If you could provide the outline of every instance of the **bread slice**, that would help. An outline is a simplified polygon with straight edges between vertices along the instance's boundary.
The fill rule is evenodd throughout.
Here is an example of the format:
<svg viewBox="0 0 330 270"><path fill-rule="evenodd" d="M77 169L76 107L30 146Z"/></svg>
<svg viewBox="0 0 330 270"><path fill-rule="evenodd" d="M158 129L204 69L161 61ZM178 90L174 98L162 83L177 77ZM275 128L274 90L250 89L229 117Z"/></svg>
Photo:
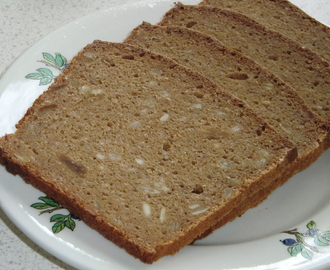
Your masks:
<svg viewBox="0 0 330 270"><path fill-rule="evenodd" d="M167 12L163 19L159 24L163 26L176 25L194 29L218 39L228 47L235 49L250 57L268 69L294 88L310 107L312 111L321 116L323 120L330 122L330 74L329 63L325 61L318 55L295 42L287 37L269 29L259 23L240 13L232 11L204 5L196 6L188 6L179 3L174 8Z"/></svg>
<svg viewBox="0 0 330 270"><path fill-rule="evenodd" d="M297 172L306 168L318 158L330 145L330 127L315 114L310 109L297 93L289 86L285 84L277 77L252 60L238 52L226 47L219 41L196 31L180 27L168 27L154 26L144 21L143 24L135 28L124 42L140 46L172 58L181 64L196 70L222 87L246 102L277 131L284 137L296 143L298 150L298 156L294 163L294 171L289 170L278 179L258 192L252 197L245 200L241 205L219 221L217 228L245 212L249 207L254 206L261 202L276 188ZM230 170L230 162L226 162L226 168ZM208 234L215 229L208 229Z"/></svg>
<svg viewBox="0 0 330 270"><path fill-rule="evenodd" d="M205 0L200 4L225 8L242 13L250 17L268 27L290 37L290 38L306 47L323 57L326 61L330 62L330 53L329 49L330 45L330 28L310 16L298 7L287 0L263 0L259 1L251 0Z"/></svg>
<svg viewBox="0 0 330 270"><path fill-rule="evenodd" d="M41 190L79 217L87 224L143 262L151 263L163 256L176 253L239 204L254 191L277 178L297 156L296 147L277 133L246 104L198 73L179 65L170 59L143 49L126 44L95 41L83 49L49 88L34 103L17 125L17 131L13 134L8 134L0 139L0 161L11 173L21 175L25 180ZM227 170L222 167L227 162L232 162L232 170Z"/></svg>

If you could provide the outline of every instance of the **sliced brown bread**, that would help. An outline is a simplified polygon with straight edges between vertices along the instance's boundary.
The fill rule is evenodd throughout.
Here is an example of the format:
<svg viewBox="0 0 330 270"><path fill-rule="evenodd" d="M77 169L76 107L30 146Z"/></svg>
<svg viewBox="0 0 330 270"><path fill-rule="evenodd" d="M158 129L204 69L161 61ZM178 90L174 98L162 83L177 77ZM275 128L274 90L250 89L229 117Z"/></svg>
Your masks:
<svg viewBox="0 0 330 270"><path fill-rule="evenodd" d="M218 39L227 46L237 50L250 57L268 69L294 88L305 101L311 107L312 111L321 116L323 120L330 122L330 73L329 64L318 55L300 45L287 37L269 29L259 23L240 13L232 11L204 5L196 6L186 6L180 3L167 12L163 19L159 24L164 26L171 25L176 25L194 29Z"/></svg>
<svg viewBox="0 0 330 270"><path fill-rule="evenodd" d="M289 86L283 83L279 78L263 68L257 63L238 52L226 47L219 41L196 31L180 27L168 27L154 26L145 22L134 29L125 42L143 47L172 58L181 64L194 69L245 101L264 119L283 136L295 142L298 148L298 157L295 161L295 172L289 171L282 177L256 194L253 198L248 198L242 203L241 207L236 209L226 217L222 218L217 227L224 224L245 212L250 206L255 206L266 198L268 194L299 170L305 169L321 155L330 145L330 129L328 125L312 112L296 92ZM231 171L231 163L227 161L224 167ZM214 227L206 232L210 233L216 227Z"/></svg>
<svg viewBox="0 0 330 270"><path fill-rule="evenodd" d="M277 179L297 156L296 147L277 133L244 102L225 91L207 78L192 70L179 65L170 59L143 49L126 44L96 41L83 49L49 88L34 103L17 125L17 131L0 138L0 161L11 173L21 175L25 181L40 189L81 218L87 224L143 262L151 263L166 255L175 253L213 225L255 191ZM228 171L221 165L227 162L232 163L232 170Z"/></svg>
<svg viewBox="0 0 330 270"><path fill-rule="evenodd" d="M200 4L230 9L244 14L252 18L270 28L290 37L297 42L310 49L321 56L327 61L330 62L330 53L329 49L330 45L330 28L310 16L298 7L287 0L262 0L258 1L252 0L205 0Z"/></svg>

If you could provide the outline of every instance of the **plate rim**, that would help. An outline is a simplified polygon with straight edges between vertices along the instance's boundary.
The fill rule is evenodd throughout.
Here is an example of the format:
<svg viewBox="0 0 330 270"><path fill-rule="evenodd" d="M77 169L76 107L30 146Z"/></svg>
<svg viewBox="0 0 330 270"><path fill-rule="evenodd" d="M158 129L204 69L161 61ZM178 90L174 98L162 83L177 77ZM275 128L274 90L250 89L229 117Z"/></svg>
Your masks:
<svg viewBox="0 0 330 270"><path fill-rule="evenodd" d="M34 44L26 50L9 65L3 72L0 77L0 84L5 76L7 76L7 72L11 72L12 67L16 65L20 61L21 57L31 52L46 40L48 39L52 39L52 36L63 28L69 28L77 21L85 20L94 16L97 16L97 14L108 12L112 10L116 10L123 9L134 5L126 3L121 5L116 5L106 10L97 11L85 16L71 22L57 29L40 40ZM15 217L7 205L3 203L4 199L2 198L7 198L6 193L2 186L0 180L0 194L5 194L5 196L0 195L0 205L6 214L11 220L15 221L14 224L30 238L34 242L55 256L66 262L67 262L71 265L75 266L77 260L71 260L64 256L64 259L62 253L56 250L52 250L47 247L45 248L43 243L41 239L37 237L20 225L21 224L16 215ZM162 3L168 3L173 1L165 0L154 0L155 4ZM146 5L148 1L143 0L141 1L134 1ZM84 269L84 264L78 264L79 269ZM327 263L328 266L330 263L330 257ZM153 265L157 266L157 262ZM4 92L0 92L0 95ZM24 208L22 206L22 211ZM313 269L315 268L313 265ZM143 269L144 267L140 268Z"/></svg>

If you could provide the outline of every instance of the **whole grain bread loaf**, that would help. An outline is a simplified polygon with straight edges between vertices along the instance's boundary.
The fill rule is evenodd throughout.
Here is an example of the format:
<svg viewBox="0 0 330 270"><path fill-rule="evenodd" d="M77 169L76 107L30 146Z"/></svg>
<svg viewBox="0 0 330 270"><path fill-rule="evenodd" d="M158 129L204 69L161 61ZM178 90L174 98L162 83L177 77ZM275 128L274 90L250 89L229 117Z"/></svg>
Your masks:
<svg viewBox="0 0 330 270"><path fill-rule="evenodd" d="M268 27L290 37L290 38L308 48L323 57L326 61L330 62L330 53L329 49L330 45L330 28L310 16L289 1L285 0L262 0L258 1L252 0L204 0L200 4L230 9L244 14L250 17Z"/></svg>
<svg viewBox="0 0 330 270"><path fill-rule="evenodd" d="M166 255L175 253L217 222L261 186L269 184L281 175L297 156L296 147L277 133L244 102L224 90L197 72L179 65L170 59L143 49L126 44L95 41L83 49L49 88L34 103L17 125L17 131L13 134L8 134L0 139L0 161L11 173L21 175L25 181L38 188L80 217L83 221L132 255L147 263L151 263ZM233 165L231 171L223 167L228 161Z"/></svg>
<svg viewBox="0 0 330 270"><path fill-rule="evenodd" d="M257 63L238 52L226 47L219 41L196 31L180 27L167 27L155 26L146 22L135 28L124 42L140 46L172 58L181 64L194 69L212 80L220 86L226 89L246 102L279 133L297 144L298 156L293 167L294 171L289 170L278 179L259 191L251 197L246 199L242 204L220 220L217 225L207 230L200 238L204 237L227 222L242 214L250 207L255 206L266 198L277 187L282 184L297 172L306 168L320 156L330 145L330 129L328 125L315 115L295 91L290 87L282 82L279 78L263 68ZM231 163L227 161L226 168L231 171Z"/></svg>
<svg viewBox="0 0 330 270"><path fill-rule="evenodd" d="M268 69L294 88L310 107L312 111L321 116L323 120L330 122L330 74L329 63L325 61L318 55L283 35L267 28L261 24L242 14L232 11L204 5L196 6L188 6L178 3L174 8L167 12L163 19L159 24L163 26L176 25L194 29L218 39L227 46L237 50L254 60Z"/></svg>

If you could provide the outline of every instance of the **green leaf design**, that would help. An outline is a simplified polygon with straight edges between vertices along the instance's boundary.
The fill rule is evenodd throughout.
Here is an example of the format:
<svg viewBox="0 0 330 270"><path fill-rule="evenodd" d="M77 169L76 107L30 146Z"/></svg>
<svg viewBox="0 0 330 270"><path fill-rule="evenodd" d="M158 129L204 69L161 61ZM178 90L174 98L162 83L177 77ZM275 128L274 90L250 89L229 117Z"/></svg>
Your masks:
<svg viewBox="0 0 330 270"><path fill-rule="evenodd" d="M59 214L55 214L50 217L50 222L54 222L56 223L52 226L52 230L54 234L58 233L67 227L68 228L73 231L75 229L76 225L75 221L71 217L75 217L71 212L67 215ZM39 215L46 213L51 213L58 210L63 209L63 207L58 203L54 200L46 196L40 196L38 199L42 201L42 202L35 203L30 206L32 207L41 210Z"/></svg>
<svg viewBox="0 0 330 270"><path fill-rule="evenodd" d="M62 55L61 56L62 58L64 63L63 67L65 67L68 63L67 59Z"/></svg>
<svg viewBox="0 0 330 270"><path fill-rule="evenodd" d="M44 76L42 74L38 73L31 73L25 76L26 79L39 80L43 78Z"/></svg>
<svg viewBox="0 0 330 270"><path fill-rule="evenodd" d="M64 221L60 221L56 223L52 226L52 230L54 234L56 234L63 230L65 227L65 223Z"/></svg>
<svg viewBox="0 0 330 270"><path fill-rule="evenodd" d="M53 78L55 77L50 69L46 68L40 68L36 70L39 72L44 76L49 76Z"/></svg>
<svg viewBox="0 0 330 270"><path fill-rule="evenodd" d="M304 247L301 251L302 256L307 259L310 260L312 259L313 255L313 253L309 250L305 248Z"/></svg>
<svg viewBox="0 0 330 270"><path fill-rule="evenodd" d="M294 244L295 245L289 247L288 249L288 253L289 252L291 256L297 256L297 254L298 254L302 251L303 247L303 244L301 243L298 243Z"/></svg>
<svg viewBox="0 0 330 270"><path fill-rule="evenodd" d="M57 202L50 198L41 196L42 197L37 198L40 200L41 200L47 204L53 207L58 207L60 206Z"/></svg>
<svg viewBox="0 0 330 270"><path fill-rule="evenodd" d="M51 208L53 206L43 203L35 203L30 206L36 209L40 209L39 210Z"/></svg>
<svg viewBox="0 0 330 270"><path fill-rule="evenodd" d="M320 235L318 235L314 237L314 241L317 245L322 246L327 246L329 245L329 241L325 238L324 238Z"/></svg>
<svg viewBox="0 0 330 270"><path fill-rule="evenodd" d="M310 221L307 225L307 228L310 229L314 229L316 227L316 223L314 221Z"/></svg>
<svg viewBox="0 0 330 270"><path fill-rule="evenodd" d="M68 64L67 60L64 56L59 53L55 53L55 57L53 56L49 53L43 52L42 54L44 60L37 61L46 65L59 70L61 72L65 68L66 68ZM39 72L37 73L31 73L25 76L26 80L27 79L39 80L39 86L46 85L50 84L56 77L53 73L49 68L40 68L36 70Z"/></svg>
<svg viewBox="0 0 330 270"><path fill-rule="evenodd" d="M55 64L55 59L51 54L47 53L41 53L43 54L43 58L47 61L53 64Z"/></svg>
<svg viewBox="0 0 330 270"><path fill-rule="evenodd" d="M60 214L56 214L54 215L50 218L50 222L57 222L65 220L67 217L68 216Z"/></svg>
<svg viewBox="0 0 330 270"><path fill-rule="evenodd" d="M39 85L46 85L50 83L52 83L50 82L54 79L51 77L45 77L41 79L39 83Z"/></svg>
<svg viewBox="0 0 330 270"><path fill-rule="evenodd" d="M66 64L66 58L61 55L60 53L56 53L55 56L56 54L55 58L55 62L56 66L60 68Z"/></svg>
<svg viewBox="0 0 330 270"><path fill-rule="evenodd" d="M321 233L319 233L319 237L320 236L330 242L330 231L325 231Z"/></svg>
<svg viewBox="0 0 330 270"><path fill-rule="evenodd" d="M71 230L73 231L75 229L75 225L76 225L74 221L70 218L68 218L65 222L65 226Z"/></svg>

